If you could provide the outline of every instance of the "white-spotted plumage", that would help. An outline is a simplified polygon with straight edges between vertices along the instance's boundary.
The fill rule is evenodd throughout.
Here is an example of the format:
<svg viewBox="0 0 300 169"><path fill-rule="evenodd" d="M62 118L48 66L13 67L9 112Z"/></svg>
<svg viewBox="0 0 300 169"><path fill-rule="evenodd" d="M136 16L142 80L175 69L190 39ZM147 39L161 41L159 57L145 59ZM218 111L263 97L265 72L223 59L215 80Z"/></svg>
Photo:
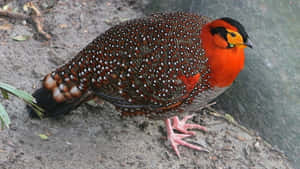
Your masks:
<svg viewBox="0 0 300 169"><path fill-rule="evenodd" d="M65 102L71 99L75 99L87 92L94 96L97 96L109 101L125 112L125 108L129 110L130 114L134 114L136 106L139 112L162 112L166 110L174 104L189 102L197 95L203 91L209 89L207 59L200 40L201 26L211 21L205 17L180 12L164 14L160 13L141 19L132 20L113 27L98 37L80 52L75 58L65 65L45 77L44 84L47 90L55 91L54 99L58 102ZM198 81L193 84L196 90L185 84L190 78L198 77L200 74ZM66 86L70 91L62 90L61 85ZM54 79L57 85L52 84Z"/></svg>

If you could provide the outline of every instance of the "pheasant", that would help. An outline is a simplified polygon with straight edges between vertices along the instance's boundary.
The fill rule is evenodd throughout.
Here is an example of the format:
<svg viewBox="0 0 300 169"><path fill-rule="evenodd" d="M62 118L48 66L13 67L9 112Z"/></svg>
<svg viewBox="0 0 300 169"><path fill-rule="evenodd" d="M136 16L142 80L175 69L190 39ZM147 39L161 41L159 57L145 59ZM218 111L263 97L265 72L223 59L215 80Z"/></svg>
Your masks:
<svg viewBox="0 0 300 169"><path fill-rule="evenodd" d="M207 17L190 13L178 12L171 13L157 13L144 18L127 21L111 28L96 38L81 51L68 63L45 76L41 87L33 93L37 104L45 110L44 115L49 117L66 114L85 102L97 98L110 102L125 115L153 115L166 114L169 118L172 112L178 112L178 107L188 107L192 105L198 106L206 104L226 90L233 82L244 66L244 48L252 46L244 27L237 21L228 17L212 20ZM182 139L196 134L189 129L198 129L206 131L206 128L197 124L189 124L185 122L193 116L187 116L182 120L176 116L166 119L168 139L176 153L180 158L178 145L186 146L193 149L206 151L205 149L187 142ZM182 133L174 132L174 129Z"/></svg>

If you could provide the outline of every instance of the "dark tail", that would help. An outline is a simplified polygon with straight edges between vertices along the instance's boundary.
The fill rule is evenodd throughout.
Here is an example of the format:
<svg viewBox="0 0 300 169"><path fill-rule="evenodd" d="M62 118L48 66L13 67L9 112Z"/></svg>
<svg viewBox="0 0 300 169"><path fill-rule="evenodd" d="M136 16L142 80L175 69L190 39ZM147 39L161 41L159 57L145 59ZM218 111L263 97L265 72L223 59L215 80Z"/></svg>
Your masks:
<svg viewBox="0 0 300 169"><path fill-rule="evenodd" d="M72 110L76 108L80 105L82 101L79 100L82 100L78 98L78 99L69 100L64 102L59 103L55 101L52 95L52 92L42 87L34 92L33 95L36 100L37 105L44 109L43 116L44 117L53 117L63 115L68 113ZM32 118L38 117L35 111L30 107L28 107L30 111L30 117L34 117Z"/></svg>
<svg viewBox="0 0 300 169"><path fill-rule="evenodd" d="M82 91L79 90L77 86L74 85L74 83L70 83L74 86L69 85L61 80L54 80L50 74L45 77L42 87L38 89L33 93L33 97L34 97L38 106L44 109L43 116L44 117L53 117L67 114L74 109L81 105L82 103L87 101L93 98L92 94L88 90ZM30 111L30 117L38 117L35 111L30 107L28 107ZM61 81L60 83L57 81Z"/></svg>

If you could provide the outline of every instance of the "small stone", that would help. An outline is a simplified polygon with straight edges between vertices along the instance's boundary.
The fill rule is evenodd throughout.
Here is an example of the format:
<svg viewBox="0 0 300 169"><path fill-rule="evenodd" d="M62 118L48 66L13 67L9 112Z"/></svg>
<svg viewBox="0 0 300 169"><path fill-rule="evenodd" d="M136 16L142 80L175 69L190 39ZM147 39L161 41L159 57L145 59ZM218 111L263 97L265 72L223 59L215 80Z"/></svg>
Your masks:
<svg viewBox="0 0 300 169"><path fill-rule="evenodd" d="M255 141L253 145L255 151L257 152L261 152L260 148L261 150L260 146L261 147L259 142L257 141Z"/></svg>

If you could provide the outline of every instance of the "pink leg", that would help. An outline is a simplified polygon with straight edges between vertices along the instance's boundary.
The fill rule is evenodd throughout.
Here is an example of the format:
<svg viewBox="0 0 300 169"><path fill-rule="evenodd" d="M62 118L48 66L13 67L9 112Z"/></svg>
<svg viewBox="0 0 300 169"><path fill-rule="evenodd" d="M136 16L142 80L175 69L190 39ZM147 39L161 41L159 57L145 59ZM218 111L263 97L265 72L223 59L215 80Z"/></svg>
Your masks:
<svg viewBox="0 0 300 169"><path fill-rule="evenodd" d="M172 148L173 148L177 156L180 158L180 154L178 149L178 145L182 145L199 151L204 151L208 152L208 151L202 148L184 141L182 139L190 136L195 135L195 133L190 131L187 131L187 129L192 129L196 128L201 130L206 131L206 128L202 126L195 124L185 124L187 120L194 116L192 115L190 116L186 116L181 122L177 116L173 117L172 119L174 123L172 127L171 122L171 120L170 119L166 119L166 123L168 138L168 140L170 140ZM174 133L173 129L175 129L185 134L178 134Z"/></svg>
<svg viewBox="0 0 300 169"><path fill-rule="evenodd" d="M173 123L173 129L175 129L185 134L195 135L195 132L186 130L189 129L197 129L201 130L205 132L207 131L206 128L200 125L196 124L186 124L186 121L194 116L195 115L188 115L190 116L186 116L180 121L178 117L179 116L176 116L172 117Z"/></svg>

